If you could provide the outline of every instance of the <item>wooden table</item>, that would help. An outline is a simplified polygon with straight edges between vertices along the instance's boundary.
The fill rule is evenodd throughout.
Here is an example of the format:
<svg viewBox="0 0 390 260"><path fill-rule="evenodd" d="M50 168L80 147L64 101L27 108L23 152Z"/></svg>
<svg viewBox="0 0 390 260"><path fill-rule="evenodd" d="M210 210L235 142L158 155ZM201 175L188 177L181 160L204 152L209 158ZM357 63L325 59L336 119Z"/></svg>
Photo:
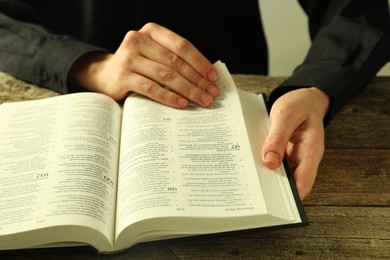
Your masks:
<svg viewBox="0 0 390 260"><path fill-rule="evenodd" d="M111 256L110 259L170 259L181 258L200 259L204 258L245 259L321 259L360 258L365 259L390 258L390 77L378 77L363 93L343 108L326 129L326 151L320 167L317 180L311 195L303 202L310 224L309 226L289 229L212 237L149 243L138 245L119 255ZM99 259L106 258L85 247L37 251L17 251L10 253L0 253L0 259ZM56 93L27 84L0 72L0 103L7 101L33 99L56 95ZM281 82L284 78L267 77L247 75L233 75L238 87L252 91L268 93Z"/></svg>

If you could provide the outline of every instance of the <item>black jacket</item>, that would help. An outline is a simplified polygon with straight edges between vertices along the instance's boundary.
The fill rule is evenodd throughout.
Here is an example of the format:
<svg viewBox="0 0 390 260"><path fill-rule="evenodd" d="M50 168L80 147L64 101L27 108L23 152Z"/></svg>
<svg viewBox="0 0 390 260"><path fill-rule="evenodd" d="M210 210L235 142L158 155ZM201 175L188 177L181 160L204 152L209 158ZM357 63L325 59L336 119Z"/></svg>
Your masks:
<svg viewBox="0 0 390 260"><path fill-rule="evenodd" d="M232 73L267 74L267 50L259 12L258 0L232 1L193 1L171 0L167 1L151 0L119 0L113 1L95 0L0 0L0 70L9 73L22 80L63 93L73 91L67 81L68 73L74 61L84 53L95 50L115 51L127 31L141 28L146 22L155 22L165 26L190 40L206 56L213 62L219 59L226 63ZM271 104L278 97L287 91L297 88L315 86L323 90L331 96L332 104L329 116L331 117L350 99L361 91L373 78L377 72L390 58L390 21L387 0L299 0L300 4L308 15L310 33L313 43L304 62L296 68L292 76L273 91L270 98Z"/></svg>

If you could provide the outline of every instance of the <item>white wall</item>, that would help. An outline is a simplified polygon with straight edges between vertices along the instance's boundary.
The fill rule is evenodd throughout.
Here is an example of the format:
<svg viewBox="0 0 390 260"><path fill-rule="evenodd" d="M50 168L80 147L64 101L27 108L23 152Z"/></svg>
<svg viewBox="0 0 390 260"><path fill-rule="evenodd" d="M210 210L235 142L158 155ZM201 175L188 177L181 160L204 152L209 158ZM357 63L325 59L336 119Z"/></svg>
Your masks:
<svg viewBox="0 0 390 260"><path fill-rule="evenodd" d="M307 17L296 0L259 0L261 13L267 39L269 54L269 74L272 76L287 76L291 74L296 65L300 64L304 58L310 45L310 40L308 30ZM390 76L390 63L389 63L377 74Z"/></svg>

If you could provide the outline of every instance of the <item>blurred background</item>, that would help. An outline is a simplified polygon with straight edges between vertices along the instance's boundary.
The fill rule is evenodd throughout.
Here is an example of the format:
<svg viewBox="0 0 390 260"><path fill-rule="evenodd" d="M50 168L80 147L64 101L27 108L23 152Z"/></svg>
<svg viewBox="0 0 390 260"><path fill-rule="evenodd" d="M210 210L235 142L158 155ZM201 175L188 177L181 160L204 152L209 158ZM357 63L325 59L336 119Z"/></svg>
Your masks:
<svg viewBox="0 0 390 260"><path fill-rule="evenodd" d="M308 31L307 18L297 1L293 0L259 0L260 8L268 45L269 57L269 76L289 76L295 67L302 62L310 45L310 40ZM389 62L377 75L390 76L390 63Z"/></svg>

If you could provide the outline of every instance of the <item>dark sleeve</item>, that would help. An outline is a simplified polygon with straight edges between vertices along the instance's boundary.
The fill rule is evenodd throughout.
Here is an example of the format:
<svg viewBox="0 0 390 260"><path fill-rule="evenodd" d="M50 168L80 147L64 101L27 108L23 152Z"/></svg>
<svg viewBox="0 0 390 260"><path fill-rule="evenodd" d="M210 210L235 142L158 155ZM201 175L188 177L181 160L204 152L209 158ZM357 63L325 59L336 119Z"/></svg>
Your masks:
<svg viewBox="0 0 390 260"><path fill-rule="evenodd" d="M98 50L102 50L101 48L83 43L69 36L52 34L40 24L39 16L31 6L19 1L0 1L0 71L8 73L21 80L62 93L68 93L70 90L67 80L70 68L77 58L88 52Z"/></svg>
<svg viewBox="0 0 390 260"><path fill-rule="evenodd" d="M308 15L310 33L312 44L303 63L296 68L291 76L270 94L270 104L286 92L303 87L318 87L331 97L331 106L325 123L333 117L341 108L347 102L362 91L370 82L383 65L390 60L390 22L388 4L388 0L299 0L300 4Z"/></svg>

